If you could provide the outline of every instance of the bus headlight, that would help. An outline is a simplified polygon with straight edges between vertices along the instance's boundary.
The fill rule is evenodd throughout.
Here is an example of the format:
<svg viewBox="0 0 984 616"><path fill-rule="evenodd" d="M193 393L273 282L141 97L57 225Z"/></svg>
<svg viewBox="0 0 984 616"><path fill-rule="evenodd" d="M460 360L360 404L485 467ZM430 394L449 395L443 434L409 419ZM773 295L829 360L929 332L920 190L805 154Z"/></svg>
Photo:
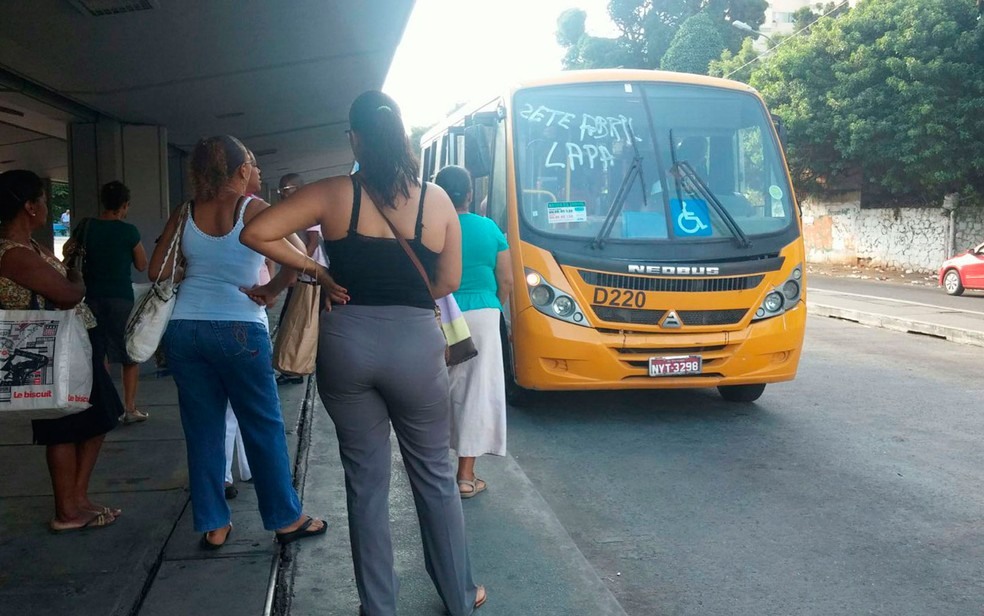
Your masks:
<svg viewBox="0 0 984 616"><path fill-rule="evenodd" d="M766 297L763 303L763 308L768 312L777 312L783 307L783 297L777 292L770 292Z"/></svg>
<svg viewBox="0 0 984 616"><path fill-rule="evenodd" d="M552 307L554 311L558 316L565 317L569 316L573 314L575 305L573 300L566 296L561 296L554 301Z"/></svg>
<svg viewBox="0 0 984 616"><path fill-rule="evenodd" d="M783 294L787 300L794 300L799 296L800 288L798 281L793 280L788 280L783 286Z"/></svg>
<svg viewBox="0 0 984 616"><path fill-rule="evenodd" d="M755 321L780 315L795 306L802 297L802 283L803 273L802 266L797 265L791 272L786 281L780 286L769 291L756 311L752 320Z"/></svg>
<svg viewBox="0 0 984 616"><path fill-rule="evenodd" d="M565 292L551 285L539 274L531 270L527 270L525 278L531 302L538 311L551 317L568 322L586 327L590 327L584 314L578 305L575 299Z"/></svg>
<svg viewBox="0 0 984 616"><path fill-rule="evenodd" d="M554 295L550 287L543 284L539 284L531 289L530 294L532 302L539 307L547 306L553 299Z"/></svg>

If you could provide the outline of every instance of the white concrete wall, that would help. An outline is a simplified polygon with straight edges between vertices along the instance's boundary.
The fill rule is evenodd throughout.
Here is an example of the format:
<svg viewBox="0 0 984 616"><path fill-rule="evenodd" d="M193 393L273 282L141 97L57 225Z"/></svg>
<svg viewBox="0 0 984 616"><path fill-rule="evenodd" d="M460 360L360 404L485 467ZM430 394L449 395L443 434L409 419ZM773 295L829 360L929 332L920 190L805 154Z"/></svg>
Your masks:
<svg viewBox="0 0 984 616"><path fill-rule="evenodd" d="M892 268L934 273L945 258L948 223L947 212L941 208L915 208L861 209L857 194L838 202L820 202L809 199L802 201L805 240L808 262L856 265L860 263ZM957 252L984 241L984 208L964 207L957 210Z"/></svg>

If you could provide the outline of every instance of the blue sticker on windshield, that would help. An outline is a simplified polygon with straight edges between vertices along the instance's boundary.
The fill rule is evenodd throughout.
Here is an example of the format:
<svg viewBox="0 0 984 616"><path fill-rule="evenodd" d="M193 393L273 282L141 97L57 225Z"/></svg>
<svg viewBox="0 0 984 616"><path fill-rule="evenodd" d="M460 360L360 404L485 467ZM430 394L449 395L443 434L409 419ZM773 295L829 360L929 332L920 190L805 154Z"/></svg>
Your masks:
<svg viewBox="0 0 984 616"><path fill-rule="evenodd" d="M702 200L685 199L682 203L677 199L670 199L670 205L675 234L684 237L706 237L711 236L713 231L711 227L709 214L706 202Z"/></svg>

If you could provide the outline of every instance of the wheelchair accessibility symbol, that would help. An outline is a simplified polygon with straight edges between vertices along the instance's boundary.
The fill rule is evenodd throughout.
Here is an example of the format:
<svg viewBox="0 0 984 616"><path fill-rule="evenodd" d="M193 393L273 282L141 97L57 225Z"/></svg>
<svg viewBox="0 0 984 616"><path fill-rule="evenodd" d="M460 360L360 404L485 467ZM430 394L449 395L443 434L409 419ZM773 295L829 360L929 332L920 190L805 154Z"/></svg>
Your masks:
<svg viewBox="0 0 984 616"><path fill-rule="evenodd" d="M676 234L682 236L704 237L712 235L707 204L701 200L683 200L671 199L670 202Z"/></svg>

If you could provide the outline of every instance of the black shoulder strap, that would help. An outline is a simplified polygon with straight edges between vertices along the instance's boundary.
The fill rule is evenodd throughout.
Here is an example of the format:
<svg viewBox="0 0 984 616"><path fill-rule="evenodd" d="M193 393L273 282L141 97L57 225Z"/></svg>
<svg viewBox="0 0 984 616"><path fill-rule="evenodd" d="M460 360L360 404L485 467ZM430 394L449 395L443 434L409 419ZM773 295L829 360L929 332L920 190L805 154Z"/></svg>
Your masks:
<svg viewBox="0 0 984 616"><path fill-rule="evenodd" d="M431 285L430 279L423 265L407 241L402 236L396 227L385 213L380 205L374 201L374 204L380 214L391 230L399 244L409 258L423 280L432 298L434 297L433 289Z"/></svg>
<svg viewBox="0 0 984 616"><path fill-rule="evenodd" d="M418 209L418 213L414 233L414 238L422 242L423 215L424 199L427 185L427 181L422 181Z"/></svg>
<svg viewBox="0 0 984 616"><path fill-rule="evenodd" d="M350 223L348 231L350 235L356 233L358 223L361 204L361 187L360 183L354 174L350 175L353 186L353 196L352 211L350 219Z"/></svg>

